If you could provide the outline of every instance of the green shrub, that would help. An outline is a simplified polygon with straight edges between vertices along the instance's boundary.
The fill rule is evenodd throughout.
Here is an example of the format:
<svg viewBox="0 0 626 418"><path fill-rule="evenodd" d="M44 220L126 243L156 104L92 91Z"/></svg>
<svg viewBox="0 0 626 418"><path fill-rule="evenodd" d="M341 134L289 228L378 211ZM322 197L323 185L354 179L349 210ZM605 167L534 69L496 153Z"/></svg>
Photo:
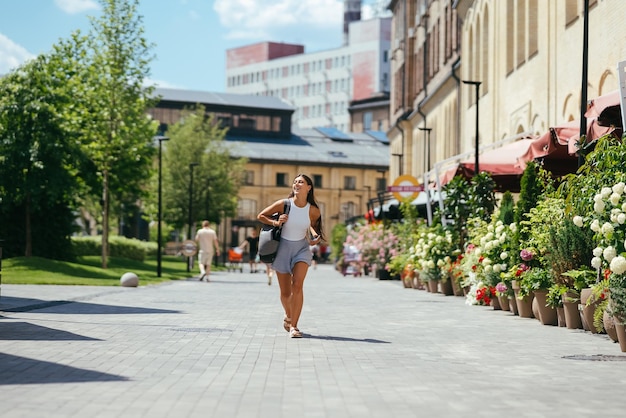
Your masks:
<svg viewBox="0 0 626 418"><path fill-rule="evenodd" d="M153 242L146 242L135 239L131 239L119 236L111 236L109 240L109 254L110 256L142 261L149 255L155 255L157 250L157 245ZM72 237L72 245L75 256L100 256L102 253L101 236L87 236L83 237Z"/></svg>

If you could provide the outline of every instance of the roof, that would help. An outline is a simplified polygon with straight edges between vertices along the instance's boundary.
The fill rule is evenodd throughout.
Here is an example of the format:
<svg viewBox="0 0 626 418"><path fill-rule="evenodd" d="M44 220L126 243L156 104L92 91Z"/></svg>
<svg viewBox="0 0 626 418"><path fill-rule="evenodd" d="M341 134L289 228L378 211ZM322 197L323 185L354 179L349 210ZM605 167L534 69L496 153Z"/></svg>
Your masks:
<svg viewBox="0 0 626 418"><path fill-rule="evenodd" d="M156 87L153 93L154 97L160 97L162 101L178 102L187 104L194 103L199 103L205 105L210 105L264 109L290 111L294 112L295 108L279 98L275 97L244 94L226 93L222 93L166 88L160 88Z"/></svg>
<svg viewBox="0 0 626 418"><path fill-rule="evenodd" d="M334 140L315 129L307 129L293 128L291 137L287 139L281 139L227 136L226 143L231 145L230 154L237 157L245 157L252 161L256 160L305 163L320 165L365 166L370 167L388 168L389 164L390 152L389 146L374 137L364 133L343 133L352 140Z"/></svg>

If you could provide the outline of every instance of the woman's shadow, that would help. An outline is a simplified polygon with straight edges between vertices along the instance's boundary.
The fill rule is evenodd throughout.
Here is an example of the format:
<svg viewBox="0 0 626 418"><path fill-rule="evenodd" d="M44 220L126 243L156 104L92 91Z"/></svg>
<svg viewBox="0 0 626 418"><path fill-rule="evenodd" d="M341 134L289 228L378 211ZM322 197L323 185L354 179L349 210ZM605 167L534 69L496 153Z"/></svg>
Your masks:
<svg viewBox="0 0 626 418"><path fill-rule="evenodd" d="M356 342L374 343L381 344L388 344L391 342L380 340L367 338L363 339L358 339L346 337L329 336L319 335L304 334L302 338L319 339L333 341Z"/></svg>

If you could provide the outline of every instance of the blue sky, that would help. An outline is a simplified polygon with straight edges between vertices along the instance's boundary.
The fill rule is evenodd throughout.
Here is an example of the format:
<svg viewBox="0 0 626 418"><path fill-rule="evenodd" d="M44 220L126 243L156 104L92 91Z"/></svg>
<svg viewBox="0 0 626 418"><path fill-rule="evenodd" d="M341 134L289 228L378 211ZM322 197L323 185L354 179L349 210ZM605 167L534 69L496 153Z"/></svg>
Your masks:
<svg viewBox="0 0 626 418"><path fill-rule="evenodd" d="M271 41L304 44L306 53L340 47L342 42L343 0L140 0L139 11L144 19L145 37L153 44L156 57L152 63L150 81L159 86L219 92L225 91L225 55L227 49L258 42ZM99 0L3 0L0 4L0 74L4 74L35 55L48 52L58 40L68 38L76 29L86 33L90 27L88 16L97 16L100 12ZM386 1L375 0L364 0L363 18L371 18L373 7L385 5Z"/></svg>

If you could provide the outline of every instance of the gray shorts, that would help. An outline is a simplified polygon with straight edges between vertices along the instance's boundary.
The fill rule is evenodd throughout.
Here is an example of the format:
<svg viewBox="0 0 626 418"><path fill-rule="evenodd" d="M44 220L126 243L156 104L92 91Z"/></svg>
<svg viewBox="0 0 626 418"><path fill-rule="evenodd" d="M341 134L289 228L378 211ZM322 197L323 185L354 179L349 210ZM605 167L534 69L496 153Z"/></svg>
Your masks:
<svg viewBox="0 0 626 418"><path fill-rule="evenodd" d="M304 262L310 266L311 264L312 255L310 250L308 241L305 239L298 241L291 241L281 238L276 257L271 267L278 273L291 273L294 267L297 262Z"/></svg>

